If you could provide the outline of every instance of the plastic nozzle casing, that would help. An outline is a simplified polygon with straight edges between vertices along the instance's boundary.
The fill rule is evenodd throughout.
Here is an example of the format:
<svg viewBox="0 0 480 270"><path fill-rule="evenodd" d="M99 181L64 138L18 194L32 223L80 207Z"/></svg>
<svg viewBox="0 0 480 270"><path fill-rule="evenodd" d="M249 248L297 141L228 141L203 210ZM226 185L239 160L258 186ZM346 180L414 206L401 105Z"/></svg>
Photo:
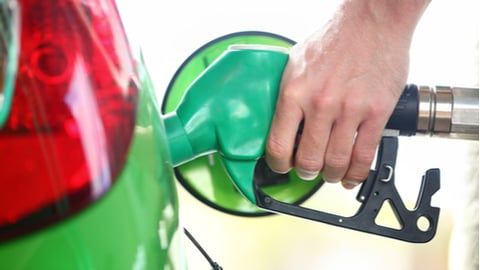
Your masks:
<svg viewBox="0 0 480 270"><path fill-rule="evenodd" d="M264 153L266 140L275 108L280 83L283 70L288 60L288 53L285 48L281 47L258 45L233 45L219 57L189 86L175 111L164 116L164 120L172 163L176 166L203 155L213 152L219 152L230 177L244 195L252 202L256 202L253 187L253 179L254 169L257 161Z"/></svg>

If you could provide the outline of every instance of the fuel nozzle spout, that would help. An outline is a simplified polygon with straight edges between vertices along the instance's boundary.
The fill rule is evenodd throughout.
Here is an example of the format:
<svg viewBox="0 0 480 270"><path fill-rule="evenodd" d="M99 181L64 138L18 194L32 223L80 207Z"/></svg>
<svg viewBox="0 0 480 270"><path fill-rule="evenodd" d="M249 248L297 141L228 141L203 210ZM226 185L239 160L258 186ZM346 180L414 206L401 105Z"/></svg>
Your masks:
<svg viewBox="0 0 480 270"><path fill-rule="evenodd" d="M394 130L401 135L411 136L414 135L423 135L454 139L479 140L479 89L475 88L440 86L433 87L427 86L419 86L411 84L407 85L387 125L387 130Z"/></svg>

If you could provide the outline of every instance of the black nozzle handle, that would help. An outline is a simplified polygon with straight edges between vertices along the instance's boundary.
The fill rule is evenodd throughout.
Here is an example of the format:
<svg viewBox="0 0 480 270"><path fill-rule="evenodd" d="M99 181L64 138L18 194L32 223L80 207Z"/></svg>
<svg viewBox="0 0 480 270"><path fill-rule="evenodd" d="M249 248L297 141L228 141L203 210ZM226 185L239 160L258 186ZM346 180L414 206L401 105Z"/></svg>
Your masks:
<svg viewBox="0 0 480 270"><path fill-rule="evenodd" d="M256 198L257 206L270 212L281 213L345 228L414 243L424 243L430 241L436 233L440 213L440 209L431 205L433 196L440 187L440 169L429 169L423 177L415 209L411 210L407 208L395 186L395 166L398 148L398 137L383 137L377 152L378 159L376 163L375 170L371 170L367 178L359 191L357 198L361 205L357 212L352 216L343 216L297 205L281 202L263 192L260 186L254 183L254 190ZM385 202L389 202L401 229L377 224L376 219ZM425 228L418 225L419 218L425 220L428 224Z"/></svg>
<svg viewBox="0 0 480 270"><path fill-rule="evenodd" d="M418 87L413 84L407 84L402 94L399 99L395 108L387 123L386 128L389 129L398 130L400 133L400 135L407 136L412 136L416 134L418 121L419 111L419 94Z"/></svg>

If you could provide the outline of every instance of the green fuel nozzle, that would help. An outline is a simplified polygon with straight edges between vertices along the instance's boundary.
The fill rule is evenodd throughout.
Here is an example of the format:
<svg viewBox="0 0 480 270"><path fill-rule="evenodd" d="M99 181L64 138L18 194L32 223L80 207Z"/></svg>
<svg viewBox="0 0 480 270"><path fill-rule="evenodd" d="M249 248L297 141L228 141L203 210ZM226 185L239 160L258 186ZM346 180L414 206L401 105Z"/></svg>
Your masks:
<svg viewBox="0 0 480 270"><path fill-rule="evenodd" d="M288 59L288 51L283 47L260 45L233 45L219 57L189 86L176 110L164 116L164 120L172 163L176 166L200 156L213 152L218 152L228 173L241 193L251 202L256 203L252 182L255 166L259 158L263 156L265 147L266 139L275 108L281 76Z"/></svg>

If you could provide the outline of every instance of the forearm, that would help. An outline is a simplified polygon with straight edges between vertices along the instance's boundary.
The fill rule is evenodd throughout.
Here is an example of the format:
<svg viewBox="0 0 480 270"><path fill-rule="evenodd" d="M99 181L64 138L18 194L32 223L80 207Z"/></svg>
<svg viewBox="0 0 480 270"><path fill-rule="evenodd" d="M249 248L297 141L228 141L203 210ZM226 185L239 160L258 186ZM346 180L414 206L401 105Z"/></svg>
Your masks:
<svg viewBox="0 0 480 270"><path fill-rule="evenodd" d="M432 0L345 0L340 7L340 11L347 17L352 18L352 20L359 19L365 20L377 26L382 26L383 32L397 34L399 38L410 39L418 22L431 1Z"/></svg>

